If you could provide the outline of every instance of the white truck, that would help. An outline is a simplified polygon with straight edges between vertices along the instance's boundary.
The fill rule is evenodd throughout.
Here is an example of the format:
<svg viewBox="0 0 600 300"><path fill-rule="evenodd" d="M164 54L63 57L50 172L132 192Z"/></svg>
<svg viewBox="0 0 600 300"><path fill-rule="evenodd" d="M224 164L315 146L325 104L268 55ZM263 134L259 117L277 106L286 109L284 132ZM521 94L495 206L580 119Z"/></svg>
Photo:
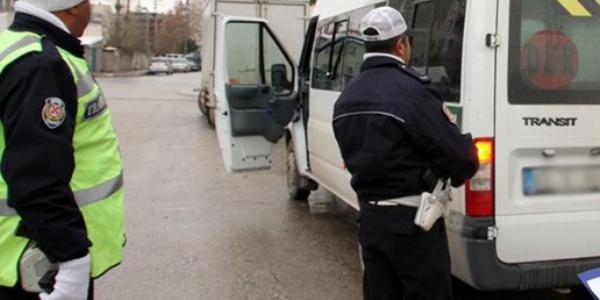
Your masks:
<svg viewBox="0 0 600 300"><path fill-rule="evenodd" d="M203 8L202 41L202 79L200 91L198 97L198 105L202 113L207 116L210 124L214 124L214 110L217 104L214 91L215 58L217 54L215 50L219 27L224 18L228 16L238 16L266 19L274 35L282 41L283 45L294 61L298 61L303 44L303 38L308 23L309 9L309 0L208 0ZM254 57L246 57L240 56L236 61L239 65L239 69L244 73L256 72L257 68L245 64L245 62L255 62ZM240 32L239 39L251 38ZM254 53L248 50L247 55Z"/></svg>
<svg viewBox="0 0 600 300"><path fill-rule="evenodd" d="M2 31L7 28L10 24L10 19L11 19L8 13L4 12L0 12L0 31Z"/></svg>

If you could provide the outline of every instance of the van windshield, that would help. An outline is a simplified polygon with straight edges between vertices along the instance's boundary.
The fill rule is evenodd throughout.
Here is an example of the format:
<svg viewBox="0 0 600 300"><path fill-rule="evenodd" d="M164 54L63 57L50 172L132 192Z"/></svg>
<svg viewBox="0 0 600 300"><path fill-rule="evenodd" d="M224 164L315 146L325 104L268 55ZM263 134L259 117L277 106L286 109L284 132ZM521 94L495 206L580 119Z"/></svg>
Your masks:
<svg viewBox="0 0 600 300"><path fill-rule="evenodd" d="M515 104L600 104L600 60L597 55L600 51L600 35L597 30L600 26L600 2L584 0L572 1L546 0L512 0L511 4L510 21L508 90L509 102Z"/></svg>

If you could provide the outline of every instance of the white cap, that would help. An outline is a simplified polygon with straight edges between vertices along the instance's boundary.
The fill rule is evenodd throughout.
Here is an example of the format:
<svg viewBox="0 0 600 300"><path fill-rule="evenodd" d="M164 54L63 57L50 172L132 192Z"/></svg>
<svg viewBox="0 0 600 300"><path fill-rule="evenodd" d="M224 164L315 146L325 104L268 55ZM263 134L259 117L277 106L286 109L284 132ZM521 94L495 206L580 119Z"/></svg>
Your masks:
<svg viewBox="0 0 600 300"><path fill-rule="evenodd" d="M52 12L60 11L71 8L77 5L86 0L19 0L16 2L24 2L36 7L45 11Z"/></svg>
<svg viewBox="0 0 600 300"><path fill-rule="evenodd" d="M411 34L405 20L399 11L390 7L380 7L372 10L363 18L360 25L360 29L366 42L375 42L388 40L406 33ZM373 29L378 32L374 35L367 35L363 32L368 29Z"/></svg>

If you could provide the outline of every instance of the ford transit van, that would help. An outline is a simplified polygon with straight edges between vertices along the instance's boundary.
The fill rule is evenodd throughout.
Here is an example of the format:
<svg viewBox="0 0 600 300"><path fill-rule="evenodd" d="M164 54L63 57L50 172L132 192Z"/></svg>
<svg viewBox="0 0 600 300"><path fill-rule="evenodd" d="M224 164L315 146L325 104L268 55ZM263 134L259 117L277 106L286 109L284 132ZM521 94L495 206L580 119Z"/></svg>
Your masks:
<svg viewBox="0 0 600 300"><path fill-rule="evenodd" d="M462 187L453 190L453 199L445 218L451 254L453 275L479 290L525 290L576 285L578 272L600 267L600 76L600 33L600 5L598 1L584 0L563 1L557 0L319 0L313 10L305 36L282 36L286 39L304 39L304 44L298 63L292 59L264 20L254 18L228 17L222 20L217 31L214 86L216 128L225 166L230 171L270 168L275 144L283 137L287 145L288 190L291 198L306 199L318 185L358 210L356 195L350 186L350 173L345 169L332 129L333 106L340 92L358 72L365 51L359 25L363 16L373 8L386 5L399 9L413 28L411 66L428 77L440 90L443 100L457 116L462 131L473 133L481 166L477 174Z"/></svg>

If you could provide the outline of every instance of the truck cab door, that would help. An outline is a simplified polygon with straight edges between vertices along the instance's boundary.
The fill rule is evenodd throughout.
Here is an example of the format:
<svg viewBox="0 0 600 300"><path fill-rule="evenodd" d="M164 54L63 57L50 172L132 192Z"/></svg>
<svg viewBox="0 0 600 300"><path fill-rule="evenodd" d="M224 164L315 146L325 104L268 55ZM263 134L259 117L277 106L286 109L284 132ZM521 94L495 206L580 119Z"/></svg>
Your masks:
<svg viewBox="0 0 600 300"><path fill-rule="evenodd" d="M226 17L218 24L215 54L215 98L216 102L215 115L216 130L225 167L229 172L270 168L272 163L272 153L277 142L285 133L285 128L292 119L297 105L298 95L295 83L297 74L295 64L269 28L266 21L262 19L238 17Z"/></svg>

